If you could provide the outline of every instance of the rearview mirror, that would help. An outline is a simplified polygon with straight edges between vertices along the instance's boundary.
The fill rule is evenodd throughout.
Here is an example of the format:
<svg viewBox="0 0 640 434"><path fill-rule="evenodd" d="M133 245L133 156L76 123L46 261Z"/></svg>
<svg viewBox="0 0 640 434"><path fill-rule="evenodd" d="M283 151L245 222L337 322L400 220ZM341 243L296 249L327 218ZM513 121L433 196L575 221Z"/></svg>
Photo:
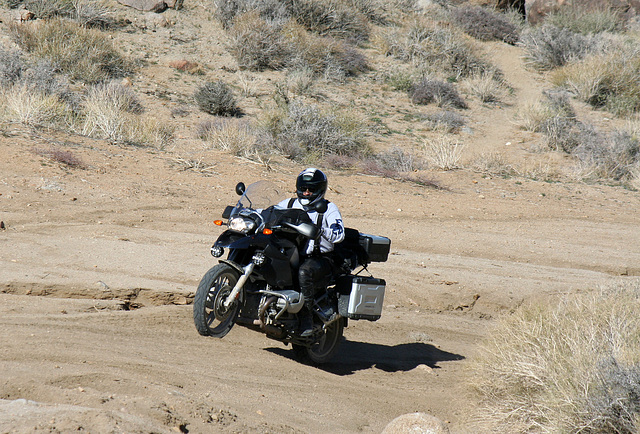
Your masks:
<svg viewBox="0 0 640 434"><path fill-rule="evenodd" d="M319 213L324 213L326 212L328 208L327 201L325 200L321 200L315 204L314 209Z"/></svg>
<svg viewBox="0 0 640 434"><path fill-rule="evenodd" d="M236 193L241 196L242 195L243 195L246 190L246 187L244 183L243 182L239 182L236 186L235 189Z"/></svg>

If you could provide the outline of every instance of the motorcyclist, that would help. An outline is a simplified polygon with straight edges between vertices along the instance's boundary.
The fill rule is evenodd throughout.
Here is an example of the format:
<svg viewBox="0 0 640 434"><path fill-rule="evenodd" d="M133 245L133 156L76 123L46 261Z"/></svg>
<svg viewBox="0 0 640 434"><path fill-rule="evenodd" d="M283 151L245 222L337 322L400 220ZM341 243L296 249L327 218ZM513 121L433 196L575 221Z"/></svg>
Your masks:
<svg viewBox="0 0 640 434"><path fill-rule="evenodd" d="M318 239L309 241L303 253L303 258L298 273L300 289L305 301L303 309L299 313L300 323L299 336L307 337L313 334L312 307L316 291L326 287L335 269L335 265L332 258L335 244L343 241L345 234L341 213L335 204L324 199L328 184L327 176L320 170L315 168L307 168L298 175L296 182L297 198L292 198L280 202L279 207L304 209L310 218L320 229Z"/></svg>

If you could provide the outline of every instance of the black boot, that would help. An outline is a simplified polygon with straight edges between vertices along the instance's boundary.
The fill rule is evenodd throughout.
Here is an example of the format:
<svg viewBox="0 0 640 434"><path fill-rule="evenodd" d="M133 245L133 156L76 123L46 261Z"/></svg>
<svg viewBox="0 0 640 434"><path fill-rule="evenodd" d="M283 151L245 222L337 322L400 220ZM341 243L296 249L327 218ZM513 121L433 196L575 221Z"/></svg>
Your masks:
<svg viewBox="0 0 640 434"><path fill-rule="evenodd" d="M312 313L310 309L306 306L304 306L298 315L300 321L299 332L300 337L310 337L313 333L313 322Z"/></svg>

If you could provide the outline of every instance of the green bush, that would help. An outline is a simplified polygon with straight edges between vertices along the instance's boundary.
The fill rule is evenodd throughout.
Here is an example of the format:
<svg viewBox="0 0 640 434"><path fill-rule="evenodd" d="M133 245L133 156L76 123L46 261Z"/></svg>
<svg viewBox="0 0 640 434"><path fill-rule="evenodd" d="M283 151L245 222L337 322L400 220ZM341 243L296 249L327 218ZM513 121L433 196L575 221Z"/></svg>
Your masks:
<svg viewBox="0 0 640 434"><path fill-rule="evenodd" d="M637 344L640 339L640 280L615 283L598 289L569 294L548 304L534 304L523 306L499 320L471 362L469 376L479 401L474 416L477 432L632 433L638 432L640 417L640 348Z"/></svg>
<svg viewBox="0 0 640 434"><path fill-rule="evenodd" d="M200 110L213 115L220 116L234 116L239 115L240 111L237 105L235 97L230 86L221 80L208 82L199 87L194 94L194 98Z"/></svg>
<svg viewBox="0 0 640 434"><path fill-rule="evenodd" d="M519 37L518 32L518 28L506 18L498 13L489 11L481 7L466 6L462 6L453 10L452 16L457 25L466 33L482 41L500 40L513 45L518 41Z"/></svg>

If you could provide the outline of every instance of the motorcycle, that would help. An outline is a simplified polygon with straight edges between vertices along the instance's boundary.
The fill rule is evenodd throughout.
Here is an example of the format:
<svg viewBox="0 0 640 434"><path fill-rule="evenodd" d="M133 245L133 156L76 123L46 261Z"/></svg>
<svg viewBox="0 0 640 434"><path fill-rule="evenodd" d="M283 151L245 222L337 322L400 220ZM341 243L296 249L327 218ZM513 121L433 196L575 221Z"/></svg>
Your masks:
<svg viewBox="0 0 640 434"><path fill-rule="evenodd" d="M241 196L236 206L227 206L222 214L223 219L213 222L219 226L228 226L211 247L211 254L220 260L203 277L197 289L193 304L193 317L196 328L200 335L222 338L237 324L263 333L270 338L291 345L298 360L315 364L327 363L336 352L349 319L377 321L381 316L386 282L371 275L367 268L370 262L386 262L390 248L389 238L361 233L355 229L345 228L345 240L335 245L333 256L337 271L324 291L319 291L314 298L313 315L314 328L311 336L300 337L298 315L304 304L304 296L298 288L298 268L303 258L302 253L308 241L319 237L320 230L304 210L280 207L276 205L286 198L275 185L267 181L259 181L246 187L242 182L236 186L236 193ZM320 213L326 212L326 202L322 201L315 210ZM224 260L225 249L228 253Z"/></svg>

